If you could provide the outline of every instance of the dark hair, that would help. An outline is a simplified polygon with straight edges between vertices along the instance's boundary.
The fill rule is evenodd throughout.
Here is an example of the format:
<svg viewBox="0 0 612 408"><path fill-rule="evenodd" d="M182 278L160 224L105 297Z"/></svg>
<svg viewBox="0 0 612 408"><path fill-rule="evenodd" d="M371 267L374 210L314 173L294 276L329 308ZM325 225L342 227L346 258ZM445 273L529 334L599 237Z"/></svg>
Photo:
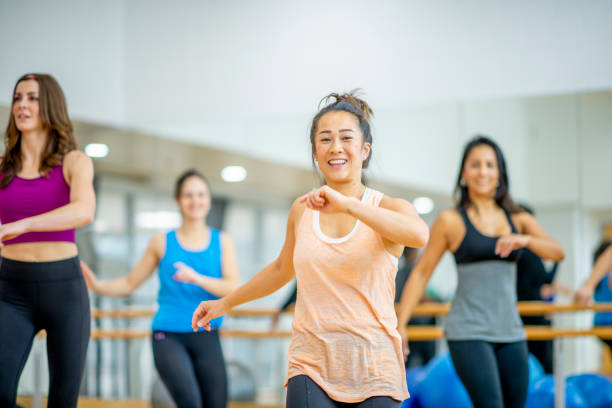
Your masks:
<svg viewBox="0 0 612 408"><path fill-rule="evenodd" d="M316 168L314 161L315 147L315 135L319 121L323 115L330 112L343 111L355 115L358 120L363 137L363 142L372 145L372 135L370 121L373 116L373 111L365 101L359 97L360 89L355 89L347 93L340 94L336 93L332 93L323 98L319 103L319 112L313 117L310 128L311 156L313 164ZM362 164L363 169L368 167L369 162L372 155L372 149L367 157ZM324 105L323 109L320 105Z"/></svg>
<svg viewBox="0 0 612 408"><path fill-rule="evenodd" d="M60 164L67 153L78 148L73 133L73 127L68 115L66 101L62 90L57 81L51 76L47 74L30 73L24 75L18 79L13 90L11 107L15 102L15 95L18 84L23 81L33 80L39 83L39 114L44 129L49 132L50 136L43 151L39 171L44 177L54 167ZM0 183L0 188L5 188L22 168L21 147L21 133L18 129L11 109L9 120L5 133L4 141L5 145L5 152L0 165L0 172L5 173Z"/></svg>
<svg viewBox="0 0 612 408"><path fill-rule="evenodd" d="M533 216L535 216L535 212L531 206L524 203L519 203L518 205L523 211L528 213Z"/></svg>
<svg viewBox="0 0 612 408"><path fill-rule="evenodd" d="M192 177L196 177L202 180L207 186L209 190L210 195L210 185L207 179L202 173L197 170L193 169L189 169L185 171L176 179L174 195L175 199L177 199L181 196L183 186L186 180Z"/></svg>
<svg viewBox="0 0 612 408"><path fill-rule="evenodd" d="M603 254L612 243L612 241L607 240L603 240L594 252L593 257L593 263L597 262L598 258Z"/></svg>
<svg viewBox="0 0 612 408"><path fill-rule="evenodd" d="M495 153L497 162L499 177L498 184L495 195L495 200L498 206L511 213L516 213L524 211L518 206L517 206L511 198L509 192L509 183L504 156L498 145L491 139L482 135L476 135L472 140L467 143L464 149L455 188L455 194L456 208L461 208L465 209L471 205L471 201L468 192L467 186L461 185L461 175L467 158L470 152L476 147L483 145L491 147Z"/></svg>

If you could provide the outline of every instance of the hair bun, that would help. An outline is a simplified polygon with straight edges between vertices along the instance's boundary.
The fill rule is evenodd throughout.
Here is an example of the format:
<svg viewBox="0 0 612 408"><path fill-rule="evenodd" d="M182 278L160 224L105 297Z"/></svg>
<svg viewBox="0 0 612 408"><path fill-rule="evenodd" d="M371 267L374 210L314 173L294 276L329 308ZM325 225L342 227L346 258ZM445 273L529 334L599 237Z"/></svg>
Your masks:
<svg viewBox="0 0 612 408"><path fill-rule="evenodd" d="M365 120L368 121L373 117L373 111L364 100L360 98L362 91L360 88L355 88L349 92L340 94L338 93L331 93L322 99L319 104L319 109L321 109L321 105L328 107L344 102L349 104L362 113Z"/></svg>

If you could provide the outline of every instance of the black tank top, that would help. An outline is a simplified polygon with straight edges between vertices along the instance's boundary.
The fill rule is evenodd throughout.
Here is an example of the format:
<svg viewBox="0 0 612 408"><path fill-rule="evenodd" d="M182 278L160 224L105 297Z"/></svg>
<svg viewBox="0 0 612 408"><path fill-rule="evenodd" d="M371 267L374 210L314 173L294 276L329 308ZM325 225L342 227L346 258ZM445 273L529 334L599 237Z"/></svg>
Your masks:
<svg viewBox="0 0 612 408"><path fill-rule="evenodd" d="M469 263L482 261L497 260L512 262L516 262L521 252L520 249L512 251L507 257L503 258L494 253L497 240L501 237L497 237L485 235L478 231L471 222L464 208L459 208L458 211L462 218L466 229L465 235L459 247L454 253L455 260L457 264ZM507 218L511 228L512 233L518 233L512 220L509 212L504 209Z"/></svg>

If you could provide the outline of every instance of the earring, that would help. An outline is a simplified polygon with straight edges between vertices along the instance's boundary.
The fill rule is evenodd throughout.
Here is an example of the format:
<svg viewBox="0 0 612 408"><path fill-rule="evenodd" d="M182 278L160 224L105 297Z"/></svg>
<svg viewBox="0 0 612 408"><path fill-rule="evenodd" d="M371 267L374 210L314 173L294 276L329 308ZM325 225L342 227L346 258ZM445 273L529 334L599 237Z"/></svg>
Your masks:
<svg viewBox="0 0 612 408"><path fill-rule="evenodd" d="M460 179L460 186L465 187L467 186L467 183L465 179Z"/></svg>

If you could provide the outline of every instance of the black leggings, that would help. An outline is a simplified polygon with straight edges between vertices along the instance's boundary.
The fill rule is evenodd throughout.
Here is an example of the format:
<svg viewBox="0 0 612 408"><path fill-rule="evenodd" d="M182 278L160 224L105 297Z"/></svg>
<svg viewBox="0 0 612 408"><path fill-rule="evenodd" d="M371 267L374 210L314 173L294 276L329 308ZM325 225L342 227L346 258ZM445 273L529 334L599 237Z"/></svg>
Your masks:
<svg viewBox="0 0 612 408"><path fill-rule="evenodd" d="M286 403L286 408L396 408L400 407L400 402L393 399L391 397L381 396L372 397L357 403L346 403L333 400L313 381L307 375L297 375L288 380Z"/></svg>
<svg viewBox="0 0 612 408"><path fill-rule="evenodd" d="M49 372L49 380L48 407L76 407L85 361L90 332L90 312L88 294L81 272L78 257L52 262L22 262L0 258L0 407L15 407L19 379L29 354L35 334L42 329L46 330L46 336Z"/></svg>
<svg viewBox="0 0 612 408"><path fill-rule="evenodd" d="M159 331L154 331L152 340L155 365L160 377L166 386L178 408L225 408L227 403L227 379L225 365L218 332L214 331L208 332L204 331L188 333L182 333Z"/></svg>
<svg viewBox="0 0 612 408"><path fill-rule="evenodd" d="M474 340L464 341L447 341L453 363L459 377L466 389L475 408L523 408L526 401L529 381L527 345L525 341L506 343L492 343Z"/></svg>

